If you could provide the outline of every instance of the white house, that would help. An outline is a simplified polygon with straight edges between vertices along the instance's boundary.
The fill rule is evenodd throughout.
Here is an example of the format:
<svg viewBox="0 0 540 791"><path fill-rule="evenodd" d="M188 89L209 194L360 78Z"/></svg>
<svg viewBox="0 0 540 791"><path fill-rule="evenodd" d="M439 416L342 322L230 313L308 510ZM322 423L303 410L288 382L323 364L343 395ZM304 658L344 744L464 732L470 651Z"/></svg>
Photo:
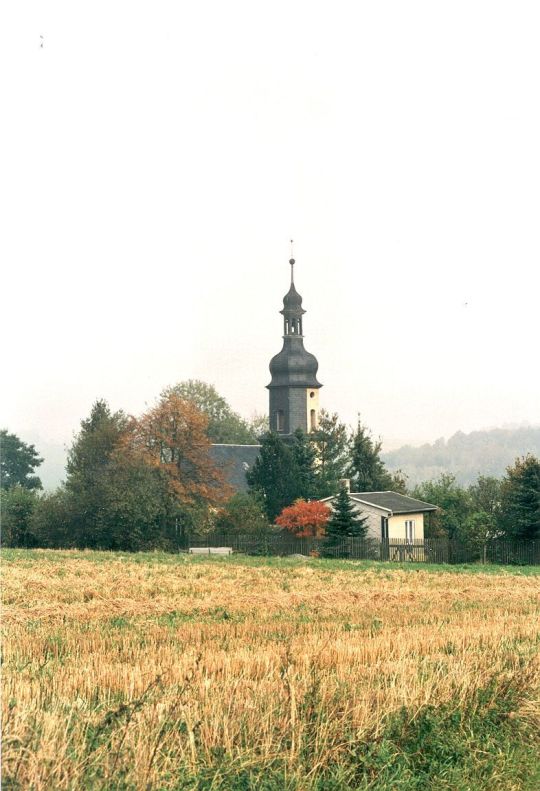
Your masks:
<svg viewBox="0 0 540 791"><path fill-rule="evenodd" d="M354 493L349 491L349 497L357 512L368 519L367 524L368 528L367 537L379 540L406 540L411 541L424 539L424 515L436 511L438 507L411 497L390 491L376 492L358 492ZM331 507L335 496L322 499Z"/></svg>

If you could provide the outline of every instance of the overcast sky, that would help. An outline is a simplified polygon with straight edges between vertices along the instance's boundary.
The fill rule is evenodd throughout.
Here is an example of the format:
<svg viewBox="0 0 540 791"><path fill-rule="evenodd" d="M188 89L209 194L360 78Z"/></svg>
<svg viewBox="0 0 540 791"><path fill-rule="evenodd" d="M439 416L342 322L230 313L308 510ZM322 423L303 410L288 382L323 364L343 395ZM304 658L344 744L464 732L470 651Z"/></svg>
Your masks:
<svg viewBox="0 0 540 791"><path fill-rule="evenodd" d="M281 307L289 276L289 238L295 238L296 284L305 301L305 347L318 357L322 405L352 423L358 414L390 446L510 423L540 423L538 273L540 258L540 5L536 2L383 2L178 2L28 2L8 0L1 11L2 203L2 424L20 436L67 444L98 396L136 415L167 385L192 377L212 382L242 416L267 411L268 362L281 347Z"/></svg>

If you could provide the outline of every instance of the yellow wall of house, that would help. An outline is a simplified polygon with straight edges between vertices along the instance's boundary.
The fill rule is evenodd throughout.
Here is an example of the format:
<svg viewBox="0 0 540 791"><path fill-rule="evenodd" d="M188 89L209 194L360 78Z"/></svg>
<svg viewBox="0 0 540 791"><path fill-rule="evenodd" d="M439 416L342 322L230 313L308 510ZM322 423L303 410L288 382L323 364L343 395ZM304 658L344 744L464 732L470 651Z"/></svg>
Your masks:
<svg viewBox="0 0 540 791"><path fill-rule="evenodd" d="M405 524L405 520L414 520L414 540L423 540L424 536L424 513L418 513L416 514L410 514L396 515L389 517L388 524L388 533L389 539L406 539Z"/></svg>

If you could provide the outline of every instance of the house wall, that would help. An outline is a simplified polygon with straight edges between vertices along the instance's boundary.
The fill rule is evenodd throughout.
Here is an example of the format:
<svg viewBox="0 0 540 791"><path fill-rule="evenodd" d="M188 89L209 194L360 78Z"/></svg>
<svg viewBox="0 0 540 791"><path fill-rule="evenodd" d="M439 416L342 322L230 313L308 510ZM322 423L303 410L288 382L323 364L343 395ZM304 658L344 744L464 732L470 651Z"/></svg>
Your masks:
<svg viewBox="0 0 540 791"><path fill-rule="evenodd" d="M424 536L424 514L422 513L405 514L395 515L389 518L388 525L388 531L389 539L406 539L405 524L405 520L414 520L415 524L415 529L414 536L415 540L423 540Z"/></svg>
<svg viewBox="0 0 540 791"><path fill-rule="evenodd" d="M374 506L369 506L352 501L354 506L354 510L361 516L367 516L368 520L366 524L368 528L366 538L381 540L381 516L387 516L388 511ZM327 503L332 508L332 500Z"/></svg>
<svg viewBox="0 0 540 791"><path fill-rule="evenodd" d="M410 514L395 515L388 518L388 536L389 540L395 539L406 540L405 521L411 519L415 521L415 540L424 540L424 513L412 513ZM388 516L388 511L378 507L369 505L361 504L352 500L355 511L359 514L368 518L367 524L368 530L366 537L381 540L382 536L381 531L381 517ZM328 500L327 505L333 507L333 502Z"/></svg>

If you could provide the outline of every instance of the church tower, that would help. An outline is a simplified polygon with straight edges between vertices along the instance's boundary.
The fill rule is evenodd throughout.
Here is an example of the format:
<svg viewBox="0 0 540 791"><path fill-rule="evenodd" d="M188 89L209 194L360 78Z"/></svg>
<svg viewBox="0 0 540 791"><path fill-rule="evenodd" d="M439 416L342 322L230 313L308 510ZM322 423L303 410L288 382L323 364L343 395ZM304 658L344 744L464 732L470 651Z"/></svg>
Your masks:
<svg viewBox="0 0 540 791"><path fill-rule="evenodd" d="M291 286L283 301L283 310L280 311L284 318L283 348L270 362L271 381L269 385L269 407L270 429L284 436L290 435L299 428L306 433L318 429L319 407L319 390L322 386L316 378L318 363L315 356L306 351L303 344L303 319L302 298L295 289L294 280L294 267L295 261L292 257L289 262L291 266Z"/></svg>

